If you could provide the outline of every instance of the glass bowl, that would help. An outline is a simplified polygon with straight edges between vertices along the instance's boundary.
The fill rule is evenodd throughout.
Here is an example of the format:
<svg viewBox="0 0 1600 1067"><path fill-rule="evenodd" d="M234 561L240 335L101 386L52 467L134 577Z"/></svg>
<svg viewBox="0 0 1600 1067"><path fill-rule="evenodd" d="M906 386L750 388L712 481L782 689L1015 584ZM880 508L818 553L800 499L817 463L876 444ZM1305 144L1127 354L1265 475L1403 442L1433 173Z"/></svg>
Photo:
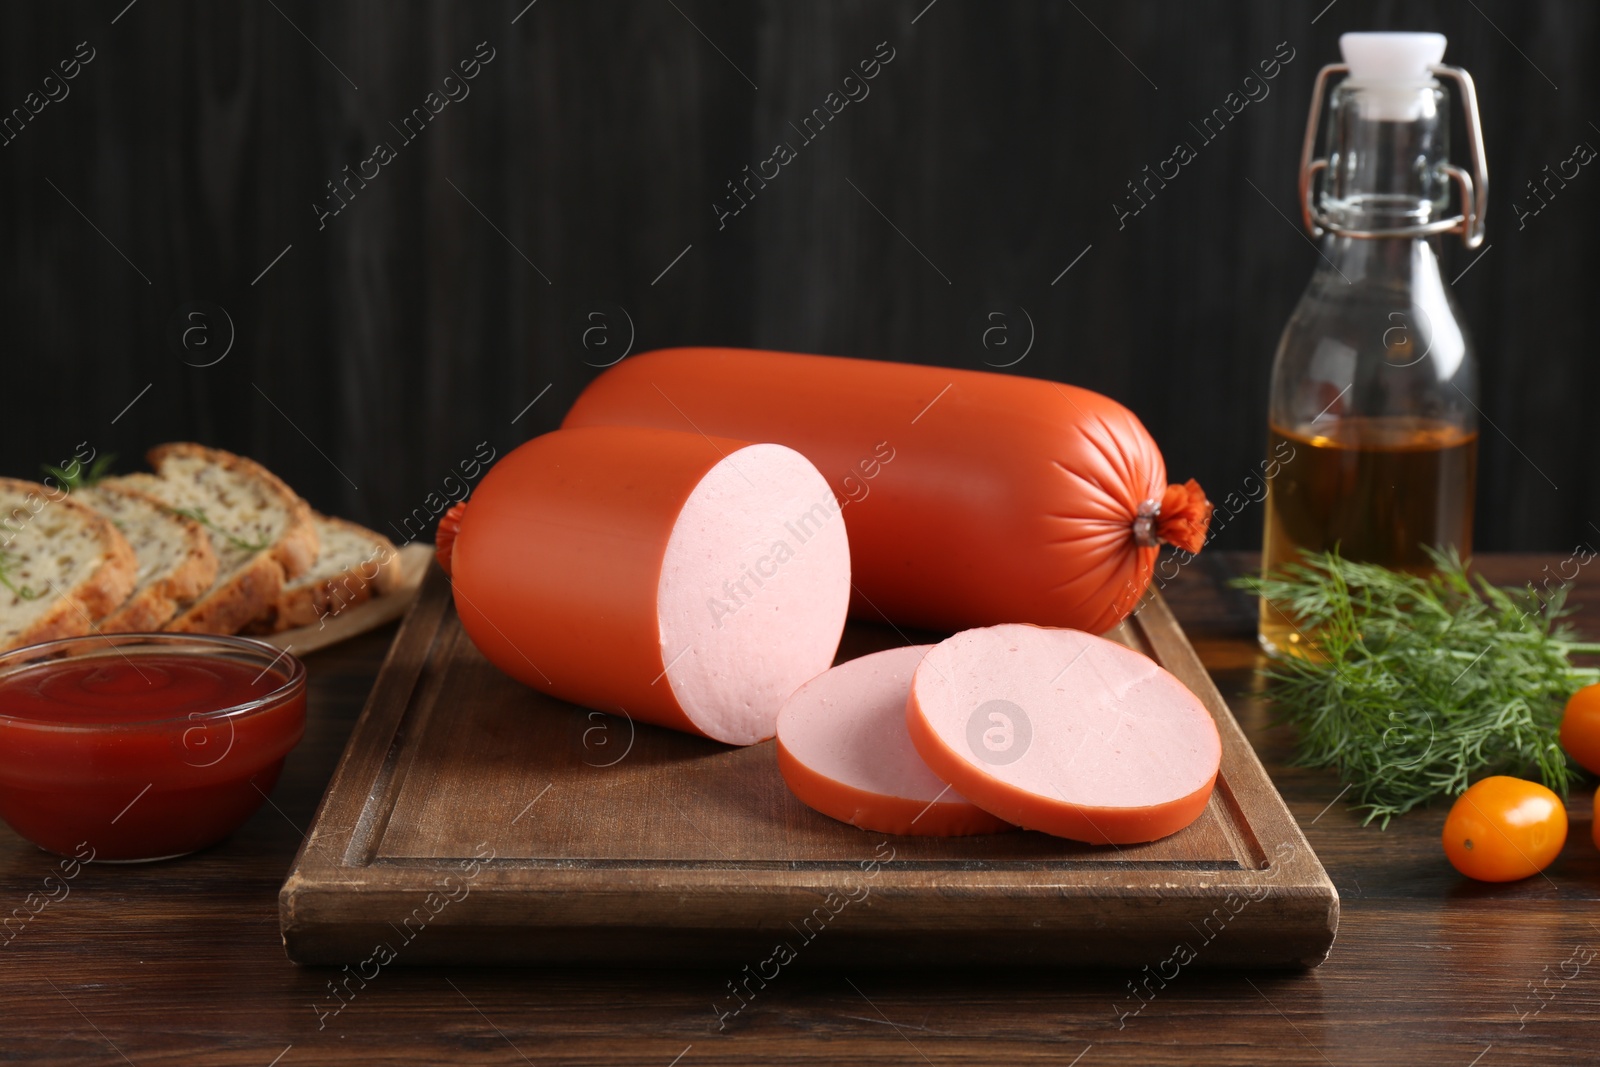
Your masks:
<svg viewBox="0 0 1600 1067"><path fill-rule="evenodd" d="M148 861L181 855L219 841L249 818L267 798L287 756L304 734L306 670L298 658L261 641L216 635L151 633L106 635L51 641L0 654L0 818L19 834L48 851L103 861Z"/></svg>

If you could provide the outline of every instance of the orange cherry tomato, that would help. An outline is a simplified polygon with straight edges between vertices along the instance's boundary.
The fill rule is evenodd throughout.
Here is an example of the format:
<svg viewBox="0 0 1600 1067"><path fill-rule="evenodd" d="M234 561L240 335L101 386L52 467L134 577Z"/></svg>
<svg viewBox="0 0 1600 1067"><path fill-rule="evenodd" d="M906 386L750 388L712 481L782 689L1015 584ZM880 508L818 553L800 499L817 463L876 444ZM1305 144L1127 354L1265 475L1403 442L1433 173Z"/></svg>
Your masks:
<svg viewBox="0 0 1600 1067"><path fill-rule="evenodd" d="M1592 773L1600 775L1600 683L1581 688L1570 697L1566 705L1560 728L1559 738L1562 748L1579 764Z"/></svg>
<svg viewBox="0 0 1600 1067"><path fill-rule="evenodd" d="M1460 873L1476 880L1495 882L1515 881L1542 871L1556 858L1565 842L1568 826L1567 813L1558 795L1541 784L1507 776L1493 776L1476 782L1457 799L1444 824L1443 844L1447 857Z"/></svg>

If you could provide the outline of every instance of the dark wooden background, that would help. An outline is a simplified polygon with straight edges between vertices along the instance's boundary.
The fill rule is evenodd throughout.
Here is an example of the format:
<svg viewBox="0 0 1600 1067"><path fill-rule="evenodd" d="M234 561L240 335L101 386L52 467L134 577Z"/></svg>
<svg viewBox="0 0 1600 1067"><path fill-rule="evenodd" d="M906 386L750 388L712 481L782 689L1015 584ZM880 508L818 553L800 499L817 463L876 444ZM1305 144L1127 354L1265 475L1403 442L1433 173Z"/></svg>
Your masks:
<svg viewBox="0 0 1600 1067"><path fill-rule="evenodd" d="M486 440L500 451L553 426L587 380L620 352L688 342L745 345L972 366L1009 362L1034 341L1014 371L1098 388L1133 407L1161 442L1174 477L1198 476L1216 499L1240 487L1263 453L1265 389L1272 347L1316 260L1293 220L1295 170L1312 78L1344 30L1441 29L1479 84L1494 180L1487 253L1457 287L1484 365L1480 547L1563 549L1597 534L1592 312L1600 174L1587 169L1520 233L1509 205L1527 181L1600 136L1596 65L1600 10L1587 0L1079 2L793 3L698 0L351 3L102 1L7 6L0 22L0 110L8 113L84 40L96 58L0 152L0 323L8 413L0 423L0 473L28 475L86 441L131 465L150 443L186 437L248 453L279 470L315 504L391 530ZM1145 211L1119 231L1112 201L1286 40L1296 58ZM719 231L712 205L745 164L754 165L883 41L895 59L748 208ZM390 130L484 40L494 61L409 145ZM379 140L396 141L399 156L320 232L312 204ZM1260 518L1252 512L1221 532L1224 546L1256 544ZM1471 262L1458 244L1446 251L1450 278ZM186 349L174 339L178 323L203 326Z"/></svg>

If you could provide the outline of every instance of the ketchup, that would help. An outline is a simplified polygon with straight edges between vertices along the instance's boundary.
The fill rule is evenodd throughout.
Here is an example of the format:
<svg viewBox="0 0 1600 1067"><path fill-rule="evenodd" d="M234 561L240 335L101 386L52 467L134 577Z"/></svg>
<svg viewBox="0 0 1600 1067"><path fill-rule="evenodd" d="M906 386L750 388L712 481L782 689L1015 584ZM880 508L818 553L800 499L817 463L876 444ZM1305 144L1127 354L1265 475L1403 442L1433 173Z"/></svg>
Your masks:
<svg viewBox="0 0 1600 1067"><path fill-rule="evenodd" d="M44 723L137 723L214 712L265 696L283 683L282 676L227 659L168 653L139 655L138 660L110 653L18 671L0 680L0 715Z"/></svg>
<svg viewBox="0 0 1600 1067"><path fill-rule="evenodd" d="M304 734L304 669L290 657L265 665L219 653L115 650L26 665L0 675L0 816L18 832L48 850L67 854L87 842L100 859L155 859L188 852L219 840L250 816L265 801L281 770L283 759Z"/></svg>

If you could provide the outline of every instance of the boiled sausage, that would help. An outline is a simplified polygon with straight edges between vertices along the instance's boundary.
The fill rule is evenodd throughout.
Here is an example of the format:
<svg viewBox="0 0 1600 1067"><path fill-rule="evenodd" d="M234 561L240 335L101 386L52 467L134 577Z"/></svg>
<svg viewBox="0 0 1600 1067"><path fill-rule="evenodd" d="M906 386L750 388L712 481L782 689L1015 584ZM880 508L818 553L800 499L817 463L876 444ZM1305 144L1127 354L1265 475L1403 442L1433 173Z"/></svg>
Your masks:
<svg viewBox="0 0 1600 1067"><path fill-rule="evenodd" d="M1211 794L1220 764L1220 738L1211 715L1187 687L1148 658L1122 646L1078 631L1023 625L1004 625L961 632L930 650L915 670L905 714L913 745L933 772L987 811L1023 827L1096 844L1152 841L1179 831L1199 817Z"/></svg>
<svg viewBox="0 0 1600 1067"><path fill-rule="evenodd" d="M1122 405L1091 391L1050 381L975 371L854 359L715 348L682 348L635 355L602 374L578 397L565 426L642 425L785 444L804 454L826 475L842 506L850 536L857 593L851 610L859 617L946 630L1009 622L1028 622L1105 632L1135 608L1148 585L1161 541L1196 553L1204 542L1211 509L1195 482L1169 486L1162 456L1140 421Z"/></svg>
<svg viewBox="0 0 1600 1067"><path fill-rule="evenodd" d="M533 439L502 458L487 474L441 538L461 623L474 643L493 664L532 687L574 703L700 734L730 744L750 744L772 736L781 703L801 684L829 667L841 638L850 589L850 562L844 526L828 483L802 455L786 447L647 428L609 427L562 430Z"/></svg>
<svg viewBox="0 0 1600 1067"><path fill-rule="evenodd" d="M998 832L1012 827L967 800L930 771L913 747L907 732L905 709L913 672L932 645L895 648L850 660L805 683L783 706L777 722L777 759L784 780L799 799L820 812L863 829L902 835L949 836Z"/></svg>

